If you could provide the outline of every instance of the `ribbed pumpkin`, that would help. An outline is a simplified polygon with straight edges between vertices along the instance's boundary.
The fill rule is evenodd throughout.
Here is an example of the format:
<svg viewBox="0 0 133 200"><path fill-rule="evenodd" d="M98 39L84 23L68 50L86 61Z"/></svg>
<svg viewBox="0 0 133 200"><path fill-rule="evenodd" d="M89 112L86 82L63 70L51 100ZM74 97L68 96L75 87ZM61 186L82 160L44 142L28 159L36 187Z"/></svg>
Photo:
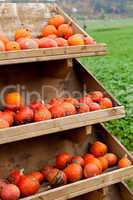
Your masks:
<svg viewBox="0 0 133 200"><path fill-rule="evenodd" d="M56 187L67 184L67 178L64 172L55 168L55 169L50 170L49 175L48 173L47 179L49 183L52 187Z"/></svg>

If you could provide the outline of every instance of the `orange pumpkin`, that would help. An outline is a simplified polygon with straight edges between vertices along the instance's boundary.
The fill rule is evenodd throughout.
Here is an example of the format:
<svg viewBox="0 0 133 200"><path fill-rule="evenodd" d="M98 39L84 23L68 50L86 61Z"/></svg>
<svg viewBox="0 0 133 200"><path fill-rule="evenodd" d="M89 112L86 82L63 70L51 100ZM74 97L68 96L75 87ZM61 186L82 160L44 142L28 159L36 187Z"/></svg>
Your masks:
<svg viewBox="0 0 133 200"><path fill-rule="evenodd" d="M118 159L116 155L112 153L107 153L107 155L106 153L104 157L107 159L109 166L113 166L117 163Z"/></svg>
<svg viewBox="0 0 133 200"><path fill-rule="evenodd" d="M85 165L89 163L95 158L94 155L90 154L85 154L83 157Z"/></svg>
<svg viewBox="0 0 133 200"><path fill-rule="evenodd" d="M43 174L42 173L38 171L35 171L30 174L30 175L34 177L35 179L36 177L36 179L40 184L44 179Z"/></svg>
<svg viewBox="0 0 133 200"><path fill-rule="evenodd" d="M128 156L125 156L119 160L118 165L119 168L123 168L128 167L132 165L132 162L126 157Z"/></svg>
<svg viewBox="0 0 133 200"><path fill-rule="evenodd" d="M64 172L66 175L68 182L75 182L82 179L83 173L82 167L78 164L77 163L73 163L69 165L64 169Z"/></svg>
<svg viewBox="0 0 133 200"><path fill-rule="evenodd" d="M30 32L28 29L24 28L19 28L21 29L16 30L15 35L15 40L17 40L21 38L31 38L32 36L31 30Z"/></svg>
<svg viewBox="0 0 133 200"><path fill-rule="evenodd" d="M104 157L99 157L98 159L100 162L102 166L102 171L106 170L109 166L108 160L103 156Z"/></svg>
<svg viewBox="0 0 133 200"><path fill-rule="evenodd" d="M21 49L19 43L14 41L9 41L11 42L6 43L6 51L13 51L20 50Z"/></svg>
<svg viewBox="0 0 133 200"><path fill-rule="evenodd" d="M84 169L84 177L87 178L93 177L99 175L100 173L100 171L97 165L93 163L90 163L86 165Z"/></svg>
<svg viewBox="0 0 133 200"><path fill-rule="evenodd" d="M60 47L68 46L68 43L66 39L62 38L56 38L55 40L59 48Z"/></svg>
<svg viewBox="0 0 133 200"><path fill-rule="evenodd" d="M50 48L57 47L57 44L55 40L47 37L47 38L44 37L40 39L40 42L39 47L42 48Z"/></svg>
<svg viewBox="0 0 133 200"><path fill-rule="evenodd" d="M113 106L113 104L110 98L105 98L107 97L103 98L100 102L100 105L102 109L112 108Z"/></svg>
<svg viewBox="0 0 133 200"><path fill-rule="evenodd" d="M90 36L86 36L84 39L85 44L87 45L96 44L96 41Z"/></svg>
<svg viewBox="0 0 133 200"><path fill-rule="evenodd" d="M71 25L67 24L63 24L59 26L58 29L58 35L59 37L63 37L63 38L67 39L74 34L74 31Z"/></svg>
<svg viewBox="0 0 133 200"><path fill-rule="evenodd" d="M50 185L53 187L61 186L66 184L67 183L67 179L66 174L62 171L55 168L53 170L52 168L48 174L47 179Z"/></svg>
<svg viewBox="0 0 133 200"><path fill-rule="evenodd" d="M59 15L56 15L52 17L48 20L48 24L51 25L53 25L57 28L61 25L65 23L65 20L63 16Z"/></svg>
<svg viewBox="0 0 133 200"><path fill-rule="evenodd" d="M108 149L107 145L99 141L97 141L91 146L90 151L95 157L98 157L103 156L107 153Z"/></svg>
<svg viewBox="0 0 133 200"><path fill-rule="evenodd" d="M72 157L71 163L72 162L73 163L77 163L78 164L82 166L80 167L84 167L84 159L80 156L76 156Z"/></svg>
<svg viewBox="0 0 133 200"><path fill-rule="evenodd" d="M37 42L37 40L28 38L22 38L18 40L19 46L20 44L21 49L35 49L39 48L40 42L41 41Z"/></svg>
<svg viewBox="0 0 133 200"><path fill-rule="evenodd" d="M21 93L15 92L9 92L11 93L7 93L4 98L5 103L7 108L16 109L21 107L23 103L23 99L21 95L19 94Z"/></svg>
<svg viewBox="0 0 133 200"><path fill-rule="evenodd" d="M46 37L50 35L54 35L52 34L57 35L57 30L55 26L51 25L49 25L45 26L42 30L42 36Z"/></svg>
<svg viewBox="0 0 133 200"><path fill-rule="evenodd" d="M84 45L84 39L81 37L76 35L72 35L72 36L68 38L68 43L71 47L72 46Z"/></svg>
<svg viewBox="0 0 133 200"><path fill-rule="evenodd" d="M60 153L60 154L56 156L56 167L59 169L63 169L71 162L72 156L72 155L66 152L62 153Z"/></svg>

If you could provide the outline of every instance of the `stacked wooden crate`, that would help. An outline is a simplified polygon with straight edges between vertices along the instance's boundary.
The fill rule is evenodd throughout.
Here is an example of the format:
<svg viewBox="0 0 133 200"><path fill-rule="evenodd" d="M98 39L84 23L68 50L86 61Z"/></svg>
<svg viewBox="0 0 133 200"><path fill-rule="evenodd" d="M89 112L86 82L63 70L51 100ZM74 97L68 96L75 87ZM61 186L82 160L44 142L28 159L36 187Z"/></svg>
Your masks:
<svg viewBox="0 0 133 200"><path fill-rule="evenodd" d="M96 44L94 45L67 47L48 49L25 50L21 51L0 53L0 76L1 80L0 87L1 89L9 85L24 85L28 91L36 91L41 94L41 90L42 85L49 86L46 90L43 97L45 101L55 97L55 90L50 91L53 86L60 96L65 90L72 94L76 91L82 94L88 91L100 90L108 97L110 97L113 103L113 107L108 109L101 110L54 119L37 123L33 123L0 130L0 153L1 163L0 168L1 174L5 177L10 170L17 167L24 168L28 171L34 170L40 168L42 164L52 160L55 155L61 151L67 151L71 153L81 154L86 153L88 142L96 141L98 139L106 143L109 147L109 151L116 153L119 158L126 154L132 162L132 157L129 153L111 133L100 123L111 120L118 119L125 116L124 107L110 94L106 90L92 74L84 68L84 67L76 58L83 56L89 56L106 55L106 44ZM42 187L40 191L36 195L25 198L25 200L32 199L56 200L77 199L96 199L94 200L103 199L107 196L107 199L119 199L128 200L132 199L132 195L125 186L121 183L111 187L106 187L122 181L133 176L133 166L131 166L126 168L120 169L113 168L98 176L93 178L83 180L57 188L46 191L46 187ZM28 24L32 26L34 34L36 35L34 28L37 24L39 19L39 25L53 14L58 13L64 16L67 21L71 22L75 32L87 35L80 27L55 4L2 4L6 12L3 12L2 17L0 20L1 27L4 27L4 31L8 32L10 36L15 24ZM112 198L109 194L110 190L113 191ZM3 26L3 22L7 24L7 26ZM16 13L12 12L15 8ZM31 16L28 14L32 12ZM94 191L99 189L99 191Z"/></svg>

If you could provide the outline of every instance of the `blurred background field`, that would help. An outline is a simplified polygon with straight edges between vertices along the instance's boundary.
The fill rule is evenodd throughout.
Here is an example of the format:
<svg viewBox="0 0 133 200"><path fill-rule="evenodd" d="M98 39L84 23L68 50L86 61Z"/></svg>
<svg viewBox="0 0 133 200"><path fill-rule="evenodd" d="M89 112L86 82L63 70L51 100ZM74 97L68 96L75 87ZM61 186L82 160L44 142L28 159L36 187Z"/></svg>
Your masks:
<svg viewBox="0 0 133 200"><path fill-rule="evenodd" d="M99 19L95 20L91 19L93 20L78 20L78 23L82 25L83 27L83 25L87 26L87 30L89 31L93 30L91 31L104 31L108 29L112 29L110 30L117 29L128 28L133 26L133 18L126 18L124 19L107 19L103 20Z"/></svg>

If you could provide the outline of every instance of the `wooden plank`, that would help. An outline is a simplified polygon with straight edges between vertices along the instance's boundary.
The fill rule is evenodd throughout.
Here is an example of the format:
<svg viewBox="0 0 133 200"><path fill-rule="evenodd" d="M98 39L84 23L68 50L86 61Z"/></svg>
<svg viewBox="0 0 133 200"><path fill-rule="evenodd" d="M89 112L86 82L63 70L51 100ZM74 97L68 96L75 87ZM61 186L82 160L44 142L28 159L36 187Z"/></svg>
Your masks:
<svg viewBox="0 0 133 200"><path fill-rule="evenodd" d="M88 35L79 26L55 4L44 4L40 3L36 4L37 3L29 4L22 3L18 4L12 4L4 3L0 6L1 16L0 23L1 27L0 27L5 33L6 31L11 40L12 39L13 39L12 35L14 30L21 26L21 24L22 24L27 27L32 31L34 36L37 36L36 30L41 31L42 26L46 24L49 17L56 13L62 14L68 22L72 23L72 25L76 33L81 33L85 35ZM40 49L34 49L10 52L0 52L0 65L5 64L28 62L33 62L50 60L71 58L85 56L90 56L105 55L107 51L106 44L102 44L98 43L100 44L88 45L78 46L68 47ZM28 13L31 12L32 14L32 18L31 18ZM25 15L23 15L23 11L25 11ZM7 26L5 27L4 25L6 22ZM36 26L39 29L35 29ZM8 15L6 14L8 11Z"/></svg>
<svg viewBox="0 0 133 200"><path fill-rule="evenodd" d="M133 192L130 191L127 185L123 182L118 184L119 191L123 200L133 200Z"/></svg>
<svg viewBox="0 0 133 200"><path fill-rule="evenodd" d="M133 200L133 195L132 193L127 186L123 183L119 183L111 186L109 186L108 187L98 190L94 191L78 197L75 197L69 200ZM36 200L45 200L45 198L41 197L39 198L34 199ZM65 198L61 198L59 199L66 200L66 198ZM121 190L120 192L120 188L121 186ZM53 200L55 200L54 197ZM120 194L122 193L123 195Z"/></svg>
<svg viewBox="0 0 133 200"><path fill-rule="evenodd" d="M15 63L14 59L15 61L16 59L16 63L22 62L23 59L25 63L26 62L30 62L43 61L63 59L79 57L86 56L96 56L105 55L106 53L106 45L104 44L98 44L94 45L79 46L71 47L64 47L56 48L38 49L29 50L6 52L1 52L0 55L0 64L6 64L7 62L7 60L11 62Z"/></svg>
<svg viewBox="0 0 133 200"><path fill-rule="evenodd" d="M10 60L10 61L6 59L4 60L0 60L0 66L4 65L8 65L22 63L36 62L43 61L59 60L63 59L76 58L74 57L78 58L82 56L83 57L87 57L85 56L89 57L96 56L101 56L105 55L105 51L100 51L102 52L90 52L89 54L87 53L78 53L66 55L64 55L66 54L57 56L51 55L47 57L38 57L28 58L24 59L26 58L20 58L22 59L18 58L17 59L15 58Z"/></svg>
<svg viewBox="0 0 133 200"><path fill-rule="evenodd" d="M45 199L49 200L53 200L53 196L55 200L64 199L70 199L76 196L82 195L89 192L114 184L120 181L123 181L124 179L133 177L133 166L132 166L125 169L116 170L116 171L105 174L103 174L94 178L91 178L87 180L83 180L76 183L71 184L58 188L48 191L43 193L37 194L33 196L21 199L26 200L34 199L41 196L42 197Z"/></svg>
<svg viewBox="0 0 133 200"><path fill-rule="evenodd" d="M9 128L0 130L0 144L9 143L9 142L18 141L24 139L35 137L39 136L53 133L58 132L65 130L69 130L70 129L98 123L104 122L115 119L118 119L125 116L125 114L124 107L121 106L119 107L120 106L112 108L109 109L91 112L89 113L79 114L71 116L46 121L37 123L31 123L31 124L14 127Z"/></svg>
<svg viewBox="0 0 133 200"><path fill-rule="evenodd" d="M106 50L106 45L104 44L95 44L93 45L79 46L63 47L57 48L59 47L53 48L48 48L38 49L26 50L20 51L22 50L17 51L5 52L0 52L0 60L4 60L8 59L8 60L16 58L16 59L20 58L35 57L40 57L56 55L58 59L59 55L75 54L84 53L96 53L100 51L103 52Z"/></svg>
<svg viewBox="0 0 133 200"><path fill-rule="evenodd" d="M88 198L87 200L121 200L118 189L116 186L117 185L113 185L111 186L105 187L100 190L95 191L90 193L88 193ZM96 196L96 199L95 198Z"/></svg>

